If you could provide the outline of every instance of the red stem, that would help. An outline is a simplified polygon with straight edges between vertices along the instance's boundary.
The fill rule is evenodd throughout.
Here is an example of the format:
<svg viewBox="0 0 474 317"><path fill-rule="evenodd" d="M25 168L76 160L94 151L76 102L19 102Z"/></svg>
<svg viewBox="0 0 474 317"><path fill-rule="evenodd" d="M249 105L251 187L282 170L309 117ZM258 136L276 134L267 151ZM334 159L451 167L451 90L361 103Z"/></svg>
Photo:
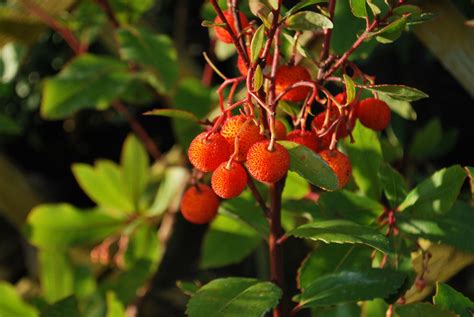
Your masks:
<svg viewBox="0 0 474 317"><path fill-rule="evenodd" d="M328 57L330 48L330 44L332 35L332 29L325 29L324 32L324 38L323 47L321 52L320 59L321 63L323 61ZM336 1L337 0L329 0L328 10L329 12L329 17L332 22L333 20L335 11Z"/></svg>

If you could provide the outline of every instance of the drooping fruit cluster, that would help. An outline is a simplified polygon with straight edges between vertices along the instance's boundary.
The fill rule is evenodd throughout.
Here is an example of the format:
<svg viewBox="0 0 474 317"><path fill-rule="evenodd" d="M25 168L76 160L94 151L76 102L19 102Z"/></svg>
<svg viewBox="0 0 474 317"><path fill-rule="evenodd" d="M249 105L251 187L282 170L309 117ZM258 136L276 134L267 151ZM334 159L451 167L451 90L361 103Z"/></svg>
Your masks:
<svg viewBox="0 0 474 317"><path fill-rule="evenodd" d="M247 155L247 166L250 174L257 180L267 183L275 183L284 177L288 171L290 164L290 157L288 151L278 143L274 144L274 148L270 151L269 146L270 141L266 140L254 144L250 149Z"/></svg>
<svg viewBox="0 0 474 317"><path fill-rule="evenodd" d="M227 160L231 154L231 147L225 138L220 133L210 133L203 132L193 139L188 150L188 156L191 163L194 167L203 172L212 172L223 162Z"/></svg>
<svg viewBox="0 0 474 317"><path fill-rule="evenodd" d="M391 119L391 111L388 105L383 101L378 99L372 98L368 98L360 102L357 110L357 115L361 123L365 126L373 130L377 131L381 131L385 129L389 124Z"/></svg>
<svg viewBox="0 0 474 317"><path fill-rule="evenodd" d="M211 179L212 188L216 194L222 198L232 198L238 196L245 188L247 184L247 173L242 165L238 162L233 161L229 164L224 162L216 169L212 175L212 181Z"/></svg>
<svg viewBox="0 0 474 317"><path fill-rule="evenodd" d="M198 184L187 189L182 198L180 208L182 215L190 222L196 224L204 224L209 222L216 216L220 202L219 198L209 186L202 184Z"/></svg>
<svg viewBox="0 0 474 317"><path fill-rule="evenodd" d="M221 134L227 141L232 150L235 150L235 139L238 138L238 152L235 159L242 162L246 160L247 153L252 145L258 141L262 141L265 137L260 133L260 129L253 120L253 118L242 115L237 115L239 116L235 116L228 118L222 127Z"/></svg>

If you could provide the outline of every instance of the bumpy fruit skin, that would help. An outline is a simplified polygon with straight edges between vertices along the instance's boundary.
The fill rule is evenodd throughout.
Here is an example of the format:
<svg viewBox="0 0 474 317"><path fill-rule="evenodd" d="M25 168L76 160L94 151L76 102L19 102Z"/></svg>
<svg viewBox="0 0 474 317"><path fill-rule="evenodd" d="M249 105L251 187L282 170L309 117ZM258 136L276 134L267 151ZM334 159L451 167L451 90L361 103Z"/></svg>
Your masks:
<svg viewBox="0 0 474 317"><path fill-rule="evenodd" d="M278 95L291 85L300 81L311 81L311 76L307 69L303 67L299 66L281 66L277 70L275 78L275 84L276 94ZM281 99L287 101L296 102L303 101L310 92L311 88L305 86L303 87L298 87L287 92Z"/></svg>
<svg viewBox="0 0 474 317"><path fill-rule="evenodd" d="M293 130L295 131L290 132L287 137L287 140L290 141L303 145L307 147L316 153L319 149L319 142L316 135L313 132L309 131Z"/></svg>
<svg viewBox="0 0 474 317"><path fill-rule="evenodd" d="M250 149L247 155L247 167L252 177L261 182L268 183L275 183L284 177L288 171L290 164L290 156L288 152L284 147L275 142L273 151L268 151L269 141L265 140L254 144Z"/></svg>
<svg viewBox="0 0 474 317"><path fill-rule="evenodd" d="M180 208L181 212L185 219L194 224L204 224L209 222L216 216L220 202L220 199L209 186L200 183L199 185L188 188L182 198Z"/></svg>
<svg viewBox="0 0 474 317"><path fill-rule="evenodd" d="M226 43L233 43L232 38L231 36L225 28L221 26L215 26L214 28L217 38ZM231 11L223 11L224 15L229 25L234 33L238 36L235 25L235 20L233 15ZM242 29L246 28L249 25L247 17L241 12L240 11L239 15L241 23ZM217 16L214 21L215 24L221 24L224 22L219 18L221 17Z"/></svg>
<svg viewBox="0 0 474 317"><path fill-rule="evenodd" d="M241 74L241 75L246 76L248 71L248 69L244 61L239 54L237 61L237 65L238 69ZM273 61L272 56L271 54L268 54L265 60L266 67L267 66L271 66ZM247 48L247 52L250 59L250 57L251 51L250 53L250 48Z"/></svg>
<svg viewBox="0 0 474 317"><path fill-rule="evenodd" d="M332 168L336 175L338 179L339 183L339 188L343 188L349 183L352 172L352 166L349 159L346 155L342 153L337 150L322 150L319 154L328 164Z"/></svg>
<svg viewBox="0 0 474 317"><path fill-rule="evenodd" d="M357 110L357 114L360 121L363 125L373 130L380 131L384 130L390 122L391 118L391 111L389 107L385 102L378 99L373 98L363 99L360 103Z"/></svg>
<svg viewBox="0 0 474 317"><path fill-rule="evenodd" d="M239 150L235 159L238 161L245 161L248 152L252 145L264 139L264 136L260 134L260 128L256 125L252 119L246 116L242 115L239 115L228 118L222 127L220 132L222 136L226 139L230 147L232 152L234 151L235 142L235 138L238 137L239 139ZM248 124L245 122L249 120Z"/></svg>
<svg viewBox="0 0 474 317"><path fill-rule="evenodd" d="M287 131L286 127L282 121L278 120L276 120L275 123L275 129L276 139L279 140L285 140L287 136Z"/></svg>
<svg viewBox="0 0 474 317"><path fill-rule="evenodd" d="M208 132L203 132L195 137L189 146L188 155L190 162L194 167L203 172L212 172L223 162L227 161L232 153L230 145L222 135L218 133L212 133L206 138Z"/></svg>
<svg viewBox="0 0 474 317"><path fill-rule="evenodd" d="M237 162L233 161L230 165L228 170L227 166L227 162L222 163L217 169L213 172L211 182L212 188L219 197L227 199L235 197L241 194L246 187L248 178L247 173L241 164Z"/></svg>

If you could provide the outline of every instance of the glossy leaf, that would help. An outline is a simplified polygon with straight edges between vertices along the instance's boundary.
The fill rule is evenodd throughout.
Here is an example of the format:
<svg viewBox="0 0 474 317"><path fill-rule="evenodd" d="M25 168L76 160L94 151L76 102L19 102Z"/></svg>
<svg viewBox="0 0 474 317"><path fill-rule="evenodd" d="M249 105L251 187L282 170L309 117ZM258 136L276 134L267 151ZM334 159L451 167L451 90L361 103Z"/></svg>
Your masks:
<svg viewBox="0 0 474 317"><path fill-rule="evenodd" d="M204 239L202 250L201 261L200 266L204 269L216 268L238 263L248 256L258 247L262 240L253 229L240 222L224 216L218 216L212 223Z"/></svg>
<svg viewBox="0 0 474 317"><path fill-rule="evenodd" d="M96 56L89 54L82 54L70 63L57 75L46 80L43 91L43 97L41 107L41 113L44 118L49 119L63 119L71 115L80 110L88 108L103 110L109 107L110 102L119 97L125 90L132 77L128 72L128 65L113 58Z"/></svg>
<svg viewBox="0 0 474 317"><path fill-rule="evenodd" d="M186 312L189 317L234 316L259 317L272 308L276 306L281 295L281 291L277 286L270 282L261 282L255 279L245 278L224 278L212 281L204 286L192 297L187 306Z"/></svg>
<svg viewBox="0 0 474 317"><path fill-rule="evenodd" d="M410 102L419 100L425 98L430 97L425 93L415 88L410 87L402 85L370 85L368 86L360 86L360 88L367 89L371 91L378 92L385 94L392 98L397 100L401 100Z"/></svg>
<svg viewBox="0 0 474 317"><path fill-rule="evenodd" d="M344 147L347 151L349 157L352 164L352 175L356 183L363 193L372 199L377 200L380 198L382 190L378 174L378 170L382 162L382 151L379 139L376 132L364 126L358 121L352 133L356 142L352 143L348 140L345 140Z"/></svg>
<svg viewBox="0 0 474 317"><path fill-rule="evenodd" d="M404 305L399 305L395 306L394 313L394 317L423 317L427 316L432 317L455 317L457 316L453 313L442 309L437 306L435 306L430 303L414 303L410 304Z"/></svg>
<svg viewBox="0 0 474 317"><path fill-rule="evenodd" d="M326 221L318 221L303 225L287 233L286 236L292 236L318 241L322 241L326 243L353 244L362 244L370 246L382 252L386 253L390 252L390 248L388 239L377 231L367 226L363 226L347 220L328 220Z"/></svg>
<svg viewBox="0 0 474 317"><path fill-rule="evenodd" d="M462 185L466 177L465 171L458 165L455 165L448 168L441 169L419 184L408 194L406 198L399 207L399 210L408 213L420 216L420 215L443 214L452 207L458 196Z"/></svg>
<svg viewBox="0 0 474 317"><path fill-rule="evenodd" d="M366 0L350 0L351 12L352 10L353 15L359 18L363 18L367 17Z"/></svg>
<svg viewBox="0 0 474 317"><path fill-rule="evenodd" d="M375 36L376 40L381 43L384 44L392 43L400 37L405 28L407 19L404 15L381 29L377 31L372 33L371 36Z"/></svg>
<svg viewBox="0 0 474 317"><path fill-rule="evenodd" d="M408 193L408 189L405 181L403 177L400 173L387 163L383 163L380 167L379 171L379 175L380 179L384 192L385 196L389 203L391 208L394 208L400 204L405 198Z"/></svg>
<svg viewBox="0 0 474 317"><path fill-rule="evenodd" d="M264 40L265 34L265 27L263 24L259 26L255 32L251 42L250 51L250 57L251 63L255 63L255 62L258 58L265 44L265 38Z"/></svg>
<svg viewBox="0 0 474 317"><path fill-rule="evenodd" d="M474 311L474 303L469 299L465 296L448 285L443 283L437 283L437 290L435 296L433 297L433 301L436 306L442 309L453 311L461 317L472 317L472 311Z"/></svg>
<svg viewBox="0 0 474 317"><path fill-rule="evenodd" d="M118 37L120 45L120 55L125 60L135 62L142 66L146 69L151 71L160 84L156 87L163 93L172 88L173 88L178 78L178 70L177 53L170 38L165 35L159 35L144 29L135 29L130 27L118 30Z"/></svg>
<svg viewBox="0 0 474 317"><path fill-rule="evenodd" d="M14 286L5 281L0 281L0 316L4 316L6 317L11 316L34 317L38 317L39 315L38 311L32 306L25 302L17 292Z"/></svg>
<svg viewBox="0 0 474 317"><path fill-rule="evenodd" d="M129 135L125 141L122 150L121 157L121 161L123 176L125 187L134 204L135 211L139 211L140 209L139 203L148 183L149 177L149 166L150 162L147 151L141 141L135 135Z"/></svg>
<svg viewBox="0 0 474 317"><path fill-rule="evenodd" d="M320 156L306 147L290 141L277 141L288 150L291 160L290 170L294 171L304 178L312 184L327 190L336 190L338 187L338 182L337 177L334 172Z"/></svg>
<svg viewBox="0 0 474 317"><path fill-rule="evenodd" d="M324 15L310 11L302 11L292 15L287 18L286 23L287 28L292 30L301 31L315 31L323 29L332 29L333 25L332 21Z"/></svg>
<svg viewBox="0 0 474 317"><path fill-rule="evenodd" d="M288 11L285 15L285 17L287 17L300 10L306 7L316 4L326 2L329 0L303 0L301 1L300 1L289 10Z"/></svg>
<svg viewBox="0 0 474 317"><path fill-rule="evenodd" d="M405 274L387 269L369 269L365 271L345 271L320 277L315 280L306 288L302 294L293 298L303 307L307 307L328 306L341 303L353 302L378 298L387 298L396 293L403 284L406 278Z"/></svg>
<svg viewBox="0 0 474 317"><path fill-rule="evenodd" d="M200 120L194 114L188 111L183 110L179 109L156 109L143 113L146 115L161 116L185 120L196 123Z"/></svg>
<svg viewBox="0 0 474 317"><path fill-rule="evenodd" d="M44 204L36 207L32 210L27 219L27 234L30 242L36 246L43 248L66 248L76 245L95 243L116 232L124 225L124 219L114 218L104 213L97 210L84 211L68 204Z"/></svg>

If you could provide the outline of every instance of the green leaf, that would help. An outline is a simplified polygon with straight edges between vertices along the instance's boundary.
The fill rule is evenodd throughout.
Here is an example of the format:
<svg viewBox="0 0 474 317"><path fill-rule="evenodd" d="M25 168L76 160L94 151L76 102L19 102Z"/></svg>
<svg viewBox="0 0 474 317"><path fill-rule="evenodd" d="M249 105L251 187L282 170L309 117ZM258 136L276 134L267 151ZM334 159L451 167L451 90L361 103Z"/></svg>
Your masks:
<svg viewBox="0 0 474 317"><path fill-rule="evenodd" d="M212 223L210 228L206 234L203 243L200 267L204 269L216 268L238 263L250 255L260 244L262 239L253 229L242 223L225 216L218 216Z"/></svg>
<svg viewBox="0 0 474 317"><path fill-rule="evenodd" d="M112 6L113 11L121 24L132 24L137 22L141 16L149 10L155 4L155 0L110 0L111 8Z"/></svg>
<svg viewBox="0 0 474 317"><path fill-rule="evenodd" d="M367 17L366 0L350 0L350 2L351 10L354 16L356 17L365 19Z"/></svg>
<svg viewBox="0 0 474 317"><path fill-rule="evenodd" d="M254 197L245 197L241 196L230 200L227 200L222 202L219 209L219 213L221 213L245 223L254 229L259 233L261 237L266 239L269 234L269 226L268 222L257 204L253 198Z"/></svg>
<svg viewBox="0 0 474 317"><path fill-rule="evenodd" d="M126 139L123 146L121 156L121 161L124 183L129 196L133 202L135 211L139 211L140 209L139 203L148 183L149 177L149 165L150 163L147 151L141 141L135 135L129 135Z"/></svg>
<svg viewBox="0 0 474 317"><path fill-rule="evenodd" d="M390 165L387 163L383 163L380 167L379 171L379 175L384 192L387 199L391 208L395 208L397 206L403 201L408 193L408 189L405 181L402 175Z"/></svg>
<svg viewBox="0 0 474 317"><path fill-rule="evenodd" d="M302 294L295 297L294 300L298 301L300 307L307 307L328 306L341 303L353 302L378 298L387 298L396 293L405 281L406 277L404 273L394 271L387 269L369 269L365 271L345 271L320 277L315 280L306 288Z"/></svg>
<svg viewBox="0 0 474 317"><path fill-rule="evenodd" d="M352 143L346 139L344 143L344 147L347 151L350 160L352 165L352 174L356 183L363 193L375 200L379 200L382 189L378 175L378 171L382 161L382 151L379 139L376 132L363 126L360 122L357 122L352 134L356 142Z"/></svg>
<svg viewBox="0 0 474 317"><path fill-rule="evenodd" d="M125 253L124 259L126 268L133 268L138 262L142 261L146 261L153 265L156 265L161 256L162 250L159 241L158 242L157 230L153 228L148 224L144 223L139 225L130 235L127 249Z"/></svg>
<svg viewBox="0 0 474 317"><path fill-rule="evenodd" d="M418 159L425 159L431 157L435 152L440 144L442 139L442 132L441 122L438 117L431 120L422 128L418 131L416 133L410 147L409 152L410 155Z"/></svg>
<svg viewBox="0 0 474 317"><path fill-rule="evenodd" d="M310 185L305 179L295 172L289 171L286 178L286 181L282 196L284 200L287 199L292 199L296 200L303 199L310 191Z"/></svg>
<svg viewBox="0 0 474 317"><path fill-rule="evenodd" d="M281 40L281 54L285 57L289 59L293 53L295 45L296 47L296 51L304 57L310 59L314 59L315 57L311 50L307 48L303 45L302 46L301 41L296 41L296 38L292 35L290 35L288 31L283 30ZM279 105L285 102L279 101ZM298 107L297 113L299 112L299 108Z"/></svg>
<svg viewBox="0 0 474 317"><path fill-rule="evenodd" d="M137 29L130 27L118 30L118 37L120 46L120 54L123 59L128 61L132 61L137 63L146 69L151 71L160 84L156 87L160 92L165 94L174 87L178 78L178 70L177 53L170 38L165 35L159 35L144 29Z"/></svg>
<svg viewBox="0 0 474 317"><path fill-rule="evenodd" d="M333 29L333 24L331 20L325 16L321 14L310 11L303 11L294 14L290 16L286 20L286 25L288 29L299 31L315 31L323 29Z"/></svg>
<svg viewBox="0 0 474 317"><path fill-rule="evenodd" d="M432 317L457 317L454 313L443 310L440 308L429 303L411 303L413 304L401 305L396 305L394 311L394 317L423 317L427 316Z"/></svg>
<svg viewBox="0 0 474 317"><path fill-rule="evenodd" d="M22 127L12 118L8 116L0 114L0 136L1 134L8 135L17 135L21 133L22 131Z"/></svg>
<svg viewBox="0 0 474 317"><path fill-rule="evenodd" d="M290 116L297 116L298 114L299 109L297 105L293 103L285 102L287 101L281 101L281 99L278 103L278 109L280 109Z"/></svg>
<svg viewBox="0 0 474 317"><path fill-rule="evenodd" d="M404 15L381 29L373 33L369 36L375 36L376 40L381 43L384 44L392 43L400 37L405 28L407 21L407 19Z"/></svg>
<svg viewBox="0 0 474 317"><path fill-rule="evenodd" d="M196 282L182 281L180 280L176 282L177 287L184 293L189 296L193 296L199 290L200 286Z"/></svg>
<svg viewBox="0 0 474 317"><path fill-rule="evenodd" d="M334 172L324 160L317 154L306 147L290 141L277 141L288 150L291 158L290 170L294 171L304 178L312 184L327 190L336 190L338 187L338 179Z"/></svg>
<svg viewBox="0 0 474 317"><path fill-rule="evenodd" d="M257 65L253 79L253 88L256 92L257 91L262 87L264 79L263 73L261 68L260 65Z"/></svg>
<svg viewBox="0 0 474 317"><path fill-rule="evenodd" d="M17 316L26 317L37 317L40 315L35 308L24 301L21 297L17 292L14 286L4 281L0 281L0 316L11 317Z"/></svg>
<svg viewBox="0 0 474 317"><path fill-rule="evenodd" d="M71 295L74 291L74 270L69 258L64 250L53 250L41 249L38 256L40 269L39 278L43 297L49 302L52 303Z"/></svg>
<svg viewBox="0 0 474 317"><path fill-rule="evenodd" d="M177 166L170 166L165 169L163 177L156 194L154 201L151 206L146 212L147 215L157 216L163 213L170 208L176 207L177 208L181 200L181 195L190 176L189 174L189 170L183 167Z"/></svg>
<svg viewBox="0 0 474 317"><path fill-rule="evenodd" d="M383 101L387 103L391 110L399 115L403 118L407 120L416 120L417 118L417 114L410 103L407 101L400 100L396 99L394 99L383 93L378 93L378 98Z"/></svg>
<svg viewBox="0 0 474 317"><path fill-rule="evenodd" d="M453 311L461 317L472 317L472 311L474 311L474 303L469 299L462 294L446 284L442 283L437 283L437 290L435 296L433 297L433 301L435 305L442 309L447 310Z"/></svg>
<svg viewBox="0 0 474 317"><path fill-rule="evenodd" d="M128 65L113 58L96 56L89 54L82 54L69 63L57 76L50 78L45 82L41 107L41 114L46 119L62 119L70 116L80 110L88 108L103 110L109 107L110 102L117 98L124 92L132 77L128 72Z"/></svg>
<svg viewBox="0 0 474 317"><path fill-rule="evenodd" d="M433 213L440 215L451 209L459 194L462 185L466 177L465 171L458 165L455 165L448 168L441 169L415 187L406 197L399 207L399 210L416 215L430 215Z"/></svg>
<svg viewBox="0 0 474 317"><path fill-rule="evenodd" d="M344 77L346 96L347 96L346 103L347 104L351 104L354 99L355 99L356 95L356 91L355 84L351 78L351 77L345 74L342 76Z"/></svg>
<svg viewBox="0 0 474 317"><path fill-rule="evenodd" d="M124 306L117 298L114 292L110 291L106 293L107 308L107 312L106 317L125 317L125 310Z"/></svg>
<svg viewBox="0 0 474 317"><path fill-rule="evenodd" d="M379 92L384 94L394 99L399 100L410 102L416 101L425 98L430 97L425 93L415 88L410 87L402 85L370 85L368 86L358 86L361 88L369 90L375 92Z"/></svg>
<svg viewBox="0 0 474 317"><path fill-rule="evenodd" d="M270 282L262 282L255 279L245 278L224 278L214 280L204 286L192 297L187 306L186 314L190 317L207 317L218 316L235 317L239 316L254 317L258 317L263 316L265 312L276 306L282 293L277 286Z"/></svg>
<svg viewBox="0 0 474 317"><path fill-rule="evenodd" d="M343 271L352 271L363 270L371 266L371 249L354 245L325 244L321 244L305 259L298 271L298 288L302 290L306 289L315 279L328 274L332 274Z"/></svg>
<svg viewBox="0 0 474 317"><path fill-rule="evenodd" d="M250 50L251 54L250 55L251 63L255 63L255 62L258 58L264 46L265 42L265 27L263 24L259 26L255 32L251 42Z"/></svg>
<svg viewBox="0 0 474 317"><path fill-rule="evenodd" d="M327 0L303 0L301 1L300 1L289 10L288 11L285 15L285 18L306 7L316 4L320 3L327 2Z"/></svg>
<svg viewBox="0 0 474 317"><path fill-rule="evenodd" d="M188 111L183 110L179 109L155 109L144 113L145 115L162 116L178 119L186 120L192 122L196 123L200 120L194 114Z"/></svg>
<svg viewBox="0 0 474 317"><path fill-rule="evenodd" d="M474 253L474 233L472 229L472 223L474 223L474 209L465 203L457 201L450 210L447 211L441 216L437 214L409 215L404 213L397 215L397 223L401 231L419 238L424 238L436 243L443 243L452 246L461 251L469 253Z"/></svg>
<svg viewBox="0 0 474 317"><path fill-rule="evenodd" d="M78 307L78 303L76 297L70 296L52 304L42 310L40 317L62 317L66 316L71 317L82 317L79 311Z"/></svg>
<svg viewBox="0 0 474 317"><path fill-rule="evenodd" d="M97 210L89 211L83 211L75 207L68 204L43 204L34 208L29 215L27 221L27 235L30 242L36 246L43 248L66 248L76 245L95 243L116 232L124 225L124 219L117 219Z"/></svg>
<svg viewBox="0 0 474 317"><path fill-rule="evenodd" d="M128 192L121 169L113 162L104 160L96 161L95 167L81 163L73 164L72 171L77 181L86 194L100 206L109 211L115 215L122 215L125 213L130 213L135 212L134 203Z"/></svg>
<svg viewBox="0 0 474 317"><path fill-rule="evenodd" d="M380 15L382 12L382 11L377 5L372 2L375 0L367 0L367 4L371 10L374 16ZM388 5L387 1L385 1L387 4Z"/></svg>
<svg viewBox="0 0 474 317"><path fill-rule="evenodd" d="M382 252L387 253L390 251L389 242L387 238L375 230L367 226L363 226L347 220L328 220L309 223L301 226L287 233L286 236L292 236L318 241L322 241L326 243L353 244L362 244L370 246Z"/></svg>

